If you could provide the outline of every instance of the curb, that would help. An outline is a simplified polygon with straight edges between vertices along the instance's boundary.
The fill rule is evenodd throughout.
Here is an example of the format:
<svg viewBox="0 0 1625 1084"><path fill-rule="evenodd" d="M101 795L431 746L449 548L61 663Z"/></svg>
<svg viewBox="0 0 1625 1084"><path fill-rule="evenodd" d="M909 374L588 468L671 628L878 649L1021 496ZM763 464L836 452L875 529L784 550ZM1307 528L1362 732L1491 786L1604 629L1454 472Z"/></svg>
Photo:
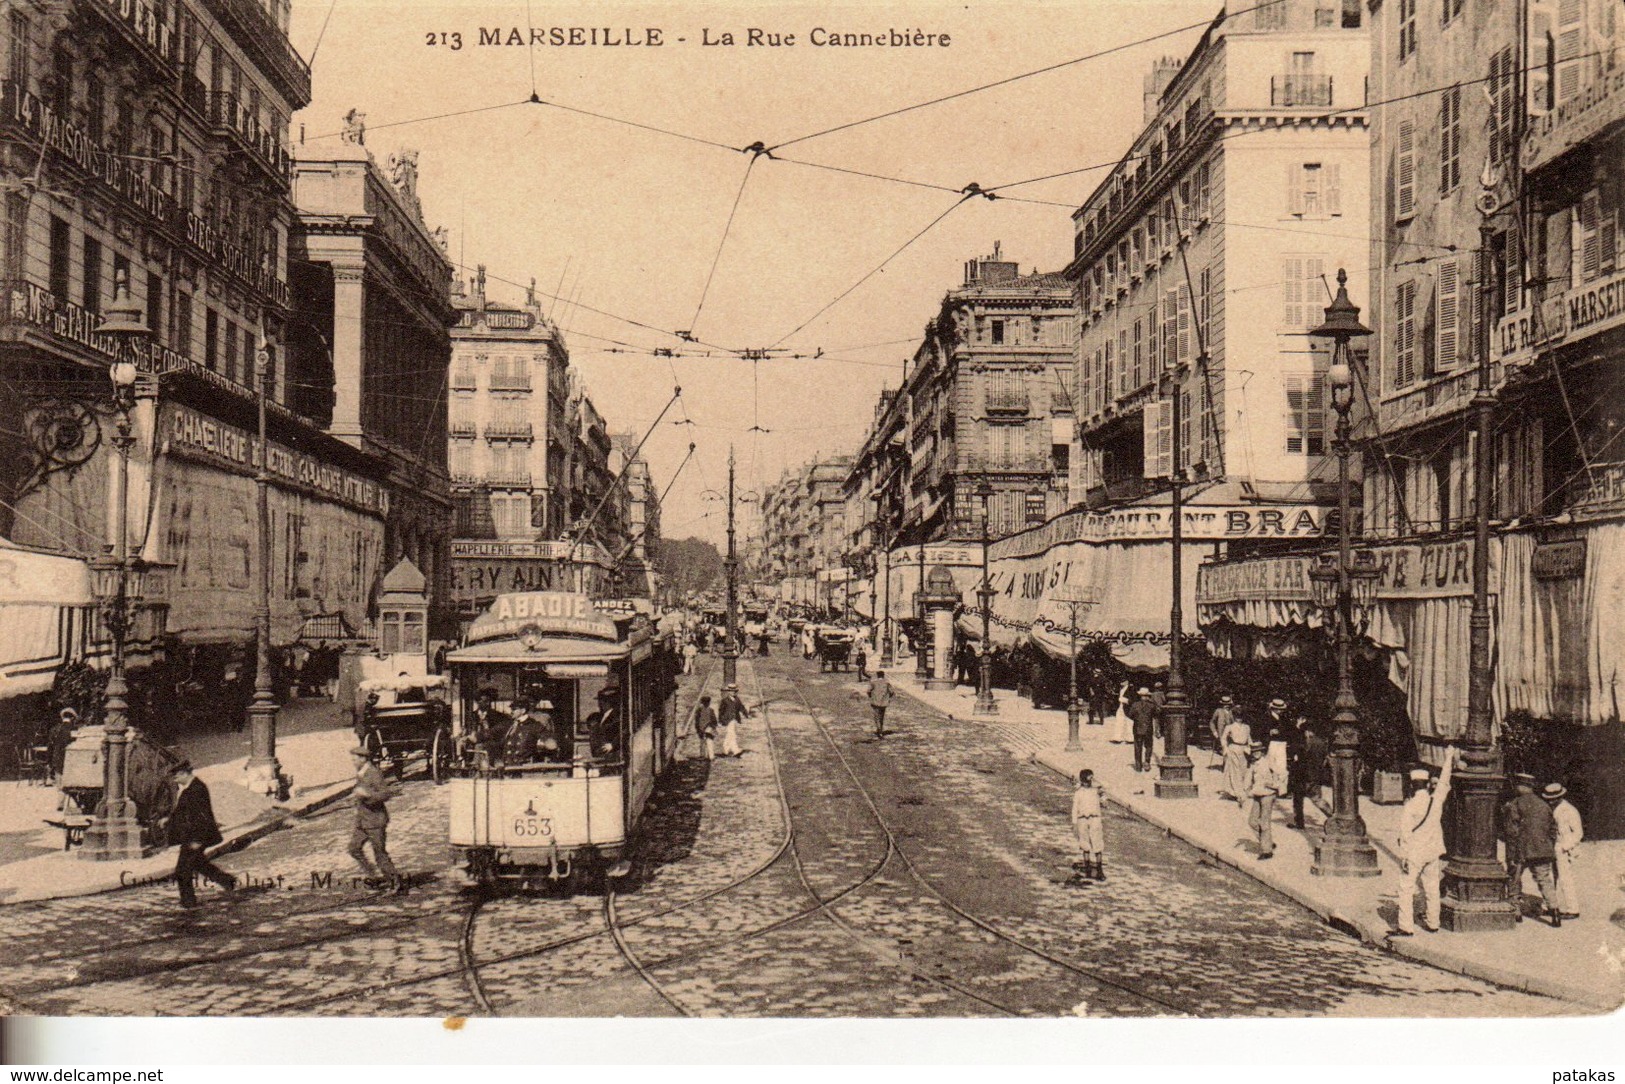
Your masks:
<svg viewBox="0 0 1625 1084"><path fill-rule="evenodd" d="M211 858L236 852L302 818L345 799L354 791L355 782L349 781L335 785L337 789L310 800L307 804L273 807L263 819L226 833L221 843L207 849L206 854ZM13 905L94 896L154 884L164 884L174 879L173 870L125 883L119 882L90 886L0 902L0 908Z"/></svg>
<svg viewBox="0 0 1625 1084"><path fill-rule="evenodd" d="M1224 863L1314 913L1330 925L1356 931L1362 941L1402 957L1518 991L1570 1001L1609 1014L1619 1011L1620 1005L1599 1000L1595 990L1544 979L1470 960L1413 940L1391 941L1387 924L1373 921L1369 916L1354 917L1316 898L1313 894L1279 876L1240 862L1234 854L1218 851L1134 803L1114 796L1101 784L1108 798L1125 812L1173 836L1216 861ZM1041 751L1033 755L1033 761L1070 780L1072 772L1055 761L1053 752Z"/></svg>

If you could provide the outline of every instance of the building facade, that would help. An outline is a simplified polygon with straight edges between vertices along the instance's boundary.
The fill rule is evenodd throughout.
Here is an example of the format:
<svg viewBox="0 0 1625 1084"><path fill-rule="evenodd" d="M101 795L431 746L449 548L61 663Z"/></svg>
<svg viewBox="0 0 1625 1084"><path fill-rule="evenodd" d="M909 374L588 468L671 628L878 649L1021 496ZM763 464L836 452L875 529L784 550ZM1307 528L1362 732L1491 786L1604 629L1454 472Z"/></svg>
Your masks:
<svg viewBox="0 0 1625 1084"><path fill-rule="evenodd" d="M1321 321L1337 268L1349 269L1351 295L1367 297L1368 125L1363 107L1369 51L1360 5L1294 0L1216 22L1184 62L1166 58L1145 78L1145 126L1119 164L1074 215L1076 256L1068 271L1079 293L1078 423L1071 503L1096 508L1133 501L1168 488L1175 441L1187 482L1226 481L1276 500L1312 501L1330 466L1330 405L1325 385L1328 345L1307 335ZM1180 408L1179 432L1173 432L1174 396Z"/></svg>
<svg viewBox="0 0 1625 1084"><path fill-rule="evenodd" d="M287 121L310 97L310 71L287 40L287 6L237 0L190 0L153 6L86 2L9 5L0 22L8 59L0 111L0 171L5 203L1 413L0 534L27 548L84 558L110 544L112 466L109 364L130 360L138 367L127 507L129 552L159 567L134 636L133 662L167 659L166 681L247 694L254 609L256 414L262 391L266 402L272 545L272 638L279 647L293 642L311 616L341 615L352 628L363 625L384 549L387 466L378 456L328 435L324 400L333 396L334 378L298 372L289 338L299 312L289 293L289 238L295 227ZM7 681L0 696L34 691L68 661L102 654L102 631L93 613L8 607L0 640L27 658L20 680ZM143 313L150 338L132 347L97 331L116 292L124 287Z"/></svg>
<svg viewBox="0 0 1625 1084"><path fill-rule="evenodd" d="M487 297L485 271L481 267L467 290L459 289L453 300L459 316L452 333L453 358L448 426L448 461L456 502L456 536L461 539L537 540L559 538L566 524L565 467L572 437L567 422L569 387L569 354L559 330L543 315L532 286L521 306L505 305Z"/></svg>
<svg viewBox="0 0 1625 1084"><path fill-rule="evenodd" d="M453 270L437 235L425 224L417 192L417 152L408 150L390 157L387 174L364 147L364 128L352 118L339 153L301 155L295 164L294 195L299 221L293 245L291 279L299 316L289 326L290 365L300 386L321 388L330 378L331 404L327 430L333 437L386 463L390 496L384 542L384 568L406 557L423 573L429 585L431 636L448 636L454 628L450 558L452 503L447 463L447 404L451 354L450 328L458 318L449 298Z"/></svg>

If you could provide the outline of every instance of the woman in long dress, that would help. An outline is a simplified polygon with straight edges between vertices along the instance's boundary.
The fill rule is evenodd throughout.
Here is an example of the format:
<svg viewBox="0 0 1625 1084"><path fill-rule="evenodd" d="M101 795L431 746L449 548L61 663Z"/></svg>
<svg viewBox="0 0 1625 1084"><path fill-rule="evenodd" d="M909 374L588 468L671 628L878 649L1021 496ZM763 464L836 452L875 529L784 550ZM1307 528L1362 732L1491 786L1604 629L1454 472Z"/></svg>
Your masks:
<svg viewBox="0 0 1625 1084"><path fill-rule="evenodd" d="M1129 683L1125 681L1120 688L1117 711L1108 721L1107 740L1112 743L1123 744L1132 743L1132 721L1126 713L1126 708L1130 701L1128 693Z"/></svg>

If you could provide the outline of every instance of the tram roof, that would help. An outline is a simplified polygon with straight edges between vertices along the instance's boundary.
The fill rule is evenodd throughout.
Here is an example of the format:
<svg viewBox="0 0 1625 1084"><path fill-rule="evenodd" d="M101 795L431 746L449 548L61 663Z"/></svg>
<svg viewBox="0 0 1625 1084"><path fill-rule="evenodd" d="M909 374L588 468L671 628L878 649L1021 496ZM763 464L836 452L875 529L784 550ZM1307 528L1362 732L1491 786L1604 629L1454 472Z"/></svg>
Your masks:
<svg viewBox="0 0 1625 1084"><path fill-rule="evenodd" d="M538 664L572 662L611 662L625 658L638 643L625 641L613 642L581 638L553 636L533 636L490 641L472 644L449 652L446 660L451 664L533 662Z"/></svg>

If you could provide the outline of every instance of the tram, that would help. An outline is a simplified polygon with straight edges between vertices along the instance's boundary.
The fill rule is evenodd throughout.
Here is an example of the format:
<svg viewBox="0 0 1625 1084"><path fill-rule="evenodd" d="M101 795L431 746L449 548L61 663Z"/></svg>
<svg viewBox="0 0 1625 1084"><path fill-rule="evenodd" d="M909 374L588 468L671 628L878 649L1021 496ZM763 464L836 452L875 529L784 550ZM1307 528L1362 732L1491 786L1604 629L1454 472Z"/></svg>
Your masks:
<svg viewBox="0 0 1625 1084"><path fill-rule="evenodd" d="M646 614L604 612L582 593L537 592L499 596L471 625L464 645L448 654L456 757L449 771L450 845L472 880L484 886L507 880L529 887L570 882L597 874L620 878L630 871L624 855L661 774L674 758L678 738L673 706L680 661L669 638L659 635Z"/></svg>

